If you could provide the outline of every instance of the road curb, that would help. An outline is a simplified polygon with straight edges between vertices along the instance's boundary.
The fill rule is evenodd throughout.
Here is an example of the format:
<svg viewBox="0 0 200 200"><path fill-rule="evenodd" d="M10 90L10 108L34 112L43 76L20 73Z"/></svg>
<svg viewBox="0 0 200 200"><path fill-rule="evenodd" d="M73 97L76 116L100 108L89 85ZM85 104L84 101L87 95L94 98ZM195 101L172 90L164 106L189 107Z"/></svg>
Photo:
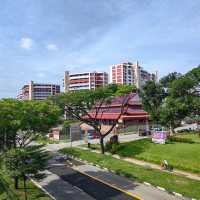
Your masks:
<svg viewBox="0 0 200 200"><path fill-rule="evenodd" d="M34 180L33 179L29 179L39 188L47 195L54 200L58 200L54 197L45 189Z"/></svg>
<svg viewBox="0 0 200 200"><path fill-rule="evenodd" d="M156 186L156 188L162 191L166 191L166 189L162 187L158 186Z"/></svg>
<svg viewBox="0 0 200 200"><path fill-rule="evenodd" d="M148 186L153 186L151 184L147 182L144 182L142 183Z"/></svg>
<svg viewBox="0 0 200 200"><path fill-rule="evenodd" d="M181 197L183 197L183 195L179 193L175 192L171 192L176 196Z"/></svg>

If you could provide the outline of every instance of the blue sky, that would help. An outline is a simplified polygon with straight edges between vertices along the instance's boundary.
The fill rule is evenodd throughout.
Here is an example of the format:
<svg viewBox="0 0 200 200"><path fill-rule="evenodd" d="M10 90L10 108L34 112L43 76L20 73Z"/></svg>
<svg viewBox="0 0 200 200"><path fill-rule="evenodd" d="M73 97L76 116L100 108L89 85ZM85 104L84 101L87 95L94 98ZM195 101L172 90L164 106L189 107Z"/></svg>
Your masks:
<svg viewBox="0 0 200 200"><path fill-rule="evenodd" d="M200 40L200 0L194 0L190 1L186 0L107 0L1 0L0 11L0 98L5 97L15 97L22 86L30 80L38 82L54 82L62 85L62 80L65 69L74 72L96 70L105 71L109 72L109 66L116 63L139 60L140 64L147 70L152 71L158 70L160 77L172 71L176 71L184 73L199 64Z"/></svg>

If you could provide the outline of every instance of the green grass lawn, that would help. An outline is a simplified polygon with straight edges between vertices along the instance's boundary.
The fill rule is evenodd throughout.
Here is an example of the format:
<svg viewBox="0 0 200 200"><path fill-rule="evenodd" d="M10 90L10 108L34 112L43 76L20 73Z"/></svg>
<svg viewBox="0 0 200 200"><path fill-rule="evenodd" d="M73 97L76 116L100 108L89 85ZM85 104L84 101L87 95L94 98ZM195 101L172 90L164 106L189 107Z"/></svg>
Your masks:
<svg viewBox="0 0 200 200"><path fill-rule="evenodd" d="M195 173L200 173L200 139L198 135L196 134L179 134L175 136L177 137L181 137L190 139L195 142L191 144L187 143L173 142L168 142L164 145L159 144L155 144L151 142L151 139L144 139L136 141L121 143L117 149L116 154L118 154L123 157L130 157L158 164L160 165L163 160L166 159L169 163L171 165L175 168ZM100 146L92 144L91 148L100 150ZM86 148L86 145L82 145L85 146Z"/></svg>
<svg viewBox="0 0 200 200"><path fill-rule="evenodd" d="M61 152L71 154L75 156L80 158L107 168L113 170L119 174L124 175L134 180L136 180L142 182L144 181L149 182L154 185L166 188L167 190L172 192L173 191L178 192L188 197L190 197L200 199L200 181L197 181L193 180L183 177L177 176L173 174L168 173L157 170L145 168L128 162L113 158L112 156L105 155L94 153L88 150L84 150L76 148L65 148L59 151Z"/></svg>
<svg viewBox="0 0 200 200"><path fill-rule="evenodd" d="M181 135L177 137L186 137L191 139L196 142L192 144L175 142L169 142L165 145L157 144L152 143L150 139L146 139L130 142L120 144L120 146L117 151L117 152L120 156L137 158L138 159L156 163L159 164L165 159L169 162L169 164L174 166L176 168L196 173L200 173L200 138L198 138L198 135L193 135L195 134L187 135Z"/></svg>
<svg viewBox="0 0 200 200"><path fill-rule="evenodd" d="M19 188L18 190L14 189L14 184L12 179L6 175L0 173L0 200L24 200L24 191L22 181L20 181ZM51 200L51 198L49 196L45 195L43 191L36 187L31 181L27 181L27 188L28 200Z"/></svg>

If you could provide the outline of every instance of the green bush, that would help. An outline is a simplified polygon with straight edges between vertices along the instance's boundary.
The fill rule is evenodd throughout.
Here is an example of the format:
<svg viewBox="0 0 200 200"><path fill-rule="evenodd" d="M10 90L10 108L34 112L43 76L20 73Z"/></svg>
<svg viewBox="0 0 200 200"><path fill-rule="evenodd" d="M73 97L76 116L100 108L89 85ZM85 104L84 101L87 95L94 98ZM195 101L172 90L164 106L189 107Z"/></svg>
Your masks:
<svg viewBox="0 0 200 200"><path fill-rule="evenodd" d="M189 138L183 138L174 136L170 136L168 137L169 141L174 142L187 143L191 144L195 142Z"/></svg>
<svg viewBox="0 0 200 200"><path fill-rule="evenodd" d="M120 145L119 143L113 143L110 141L108 141L105 145L105 151L108 151L113 154L116 154L121 146Z"/></svg>
<svg viewBox="0 0 200 200"><path fill-rule="evenodd" d="M112 154L116 154L118 151L120 147L120 145L116 143L114 144L112 144L112 149L111 147L110 151Z"/></svg>
<svg viewBox="0 0 200 200"><path fill-rule="evenodd" d="M181 133L185 132L186 133L193 132L193 130L187 129L181 129L183 130L179 130L176 132Z"/></svg>
<svg viewBox="0 0 200 200"><path fill-rule="evenodd" d="M112 143L109 141L107 141L105 145L105 151L110 151L112 148Z"/></svg>
<svg viewBox="0 0 200 200"><path fill-rule="evenodd" d="M114 154L115 152L116 154L116 151L119 145L118 138L118 137L119 136L115 135L111 137L109 141L106 142L105 146L105 150L108 151L109 151Z"/></svg>

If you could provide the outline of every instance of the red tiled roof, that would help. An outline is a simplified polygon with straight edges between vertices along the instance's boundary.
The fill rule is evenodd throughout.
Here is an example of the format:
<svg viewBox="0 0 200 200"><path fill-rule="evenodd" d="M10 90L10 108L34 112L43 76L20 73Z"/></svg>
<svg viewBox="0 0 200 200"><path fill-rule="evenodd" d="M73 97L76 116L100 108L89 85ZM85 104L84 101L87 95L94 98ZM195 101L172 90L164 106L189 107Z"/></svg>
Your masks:
<svg viewBox="0 0 200 200"><path fill-rule="evenodd" d="M119 113L100 113L96 116L94 113L90 113L91 118L99 119L104 120L111 119L109 120L114 120L118 119L119 115L121 114ZM139 112L141 113L135 113L131 115L128 115L124 114L120 117L123 119L141 119L145 118L145 119L149 118L149 117L148 113L144 112Z"/></svg>
<svg viewBox="0 0 200 200"><path fill-rule="evenodd" d="M111 100L113 101L109 102L111 103L103 104L98 111L98 114L96 114L96 110L95 108L90 111L89 114L92 117L90 118L94 118L104 120L117 120L122 112L123 112L121 119L147 119L149 118L149 114L142 109L140 100L138 94L134 93L131 93L129 96L117 97ZM127 98L131 97L131 98L128 103L128 108L121 109L121 106L124 100L124 98ZM87 115L86 118L89 118Z"/></svg>

